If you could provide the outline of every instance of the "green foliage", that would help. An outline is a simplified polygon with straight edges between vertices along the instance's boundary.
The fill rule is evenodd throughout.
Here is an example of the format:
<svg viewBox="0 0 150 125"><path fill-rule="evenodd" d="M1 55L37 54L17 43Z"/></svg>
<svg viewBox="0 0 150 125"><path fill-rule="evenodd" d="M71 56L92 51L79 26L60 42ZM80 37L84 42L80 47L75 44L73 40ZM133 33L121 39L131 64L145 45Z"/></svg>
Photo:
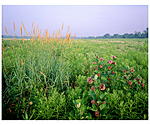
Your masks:
<svg viewBox="0 0 150 125"><path fill-rule="evenodd" d="M99 39L101 40L74 40L72 45L56 43L58 42L43 43L37 40L32 42L30 40L22 42L22 40L3 40L2 46L3 50L2 55L2 109L2 113L3 119L23 119L27 120L34 119L104 119L148 119L148 44L147 39L121 39L106 40ZM114 54L117 58L110 59ZM99 58L104 56L104 60L101 58L101 62Z"/></svg>
<svg viewBox="0 0 150 125"><path fill-rule="evenodd" d="M76 109L74 113L78 114L75 118L71 116L71 119L125 119L147 119L148 109L148 94L143 92L145 91L145 82L141 76L137 74L136 73L133 67L131 68L128 66L122 66L122 64L121 63L118 67L117 65L118 63L115 56L114 57L113 55L114 59L107 62L102 58L98 58L98 57L94 60L93 65L94 68L92 76L87 79L87 84L85 83L86 81L84 76L79 76L77 81L80 82L79 86L81 87L80 91L75 92L79 94L77 95L73 95L78 98L73 98ZM138 116L141 112L139 109L142 105L144 107L144 111L141 111L143 115ZM144 97L138 95L138 93L144 93ZM146 102L144 104L140 103L142 102ZM137 98L138 96L138 101L137 102ZM78 90L77 88L74 90Z"/></svg>
<svg viewBox="0 0 150 125"><path fill-rule="evenodd" d="M36 97L35 100L37 100L37 103L35 103L34 108L36 110L36 114L33 119L66 119L66 101L65 97L63 93L62 94L58 93L56 89L51 89L53 90L49 89L47 95L44 93L42 96L40 92Z"/></svg>

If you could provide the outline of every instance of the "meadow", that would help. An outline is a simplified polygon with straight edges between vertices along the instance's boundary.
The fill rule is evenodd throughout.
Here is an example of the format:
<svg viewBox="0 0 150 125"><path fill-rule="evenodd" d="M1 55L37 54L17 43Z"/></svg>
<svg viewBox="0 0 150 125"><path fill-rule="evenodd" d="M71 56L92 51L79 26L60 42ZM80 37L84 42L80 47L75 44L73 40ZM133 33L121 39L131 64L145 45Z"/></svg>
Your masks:
<svg viewBox="0 0 150 125"><path fill-rule="evenodd" d="M148 119L148 39L73 39L75 40L67 39L33 39L27 40L19 39L9 40L3 39L2 43L2 119L44 120L60 119L65 120L120 120L135 119L144 120Z"/></svg>

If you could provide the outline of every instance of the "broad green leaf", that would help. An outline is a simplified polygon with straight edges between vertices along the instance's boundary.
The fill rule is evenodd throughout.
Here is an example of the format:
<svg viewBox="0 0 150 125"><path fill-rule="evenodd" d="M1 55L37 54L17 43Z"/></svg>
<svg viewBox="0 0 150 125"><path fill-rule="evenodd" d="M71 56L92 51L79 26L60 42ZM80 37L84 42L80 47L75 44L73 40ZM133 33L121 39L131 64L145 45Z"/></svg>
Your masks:
<svg viewBox="0 0 150 125"><path fill-rule="evenodd" d="M100 99L103 99L105 96L105 94L100 94Z"/></svg>
<svg viewBox="0 0 150 125"><path fill-rule="evenodd" d="M101 80L106 81L107 79L107 78L103 76L102 75Z"/></svg>
<svg viewBox="0 0 150 125"><path fill-rule="evenodd" d="M93 111L97 111L97 108L95 104L93 104L91 110Z"/></svg>
<svg viewBox="0 0 150 125"><path fill-rule="evenodd" d="M89 91L89 95L95 100L96 100L96 95L94 91Z"/></svg>
<svg viewBox="0 0 150 125"><path fill-rule="evenodd" d="M81 103L81 99L77 99L76 101L77 103Z"/></svg>
<svg viewBox="0 0 150 125"><path fill-rule="evenodd" d="M28 120L28 115L25 111L25 120Z"/></svg>
<svg viewBox="0 0 150 125"><path fill-rule="evenodd" d="M101 104L100 106L100 110L103 110L106 106L106 104Z"/></svg>
<svg viewBox="0 0 150 125"><path fill-rule="evenodd" d="M125 101L121 101L120 104L121 108L123 106L124 102Z"/></svg>

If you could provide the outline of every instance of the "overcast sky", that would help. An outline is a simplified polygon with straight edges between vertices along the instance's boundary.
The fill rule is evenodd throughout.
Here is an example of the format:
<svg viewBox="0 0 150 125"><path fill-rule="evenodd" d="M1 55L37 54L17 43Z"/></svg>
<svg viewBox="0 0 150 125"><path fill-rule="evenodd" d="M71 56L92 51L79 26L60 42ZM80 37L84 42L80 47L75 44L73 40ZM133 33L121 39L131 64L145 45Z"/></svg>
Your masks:
<svg viewBox="0 0 150 125"><path fill-rule="evenodd" d="M6 6L2 6L2 11L3 15L2 22L3 34L7 34L4 31L4 27L8 27L7 28L9 35L13 35L14 34L13 27L13 22L15 22L17 26L18 31L17 32L19 31L19 27L21 23L24 23L28 31L31 31L32 25L33 22L37 24L38 24L41 29L41 30L48 29L50 33L59 29L62 24L64 24L64 32L68 31L66 30L69 25L71 30L72 34L76 34L76 36L98 36L103 35L107 33L112 34L117 33L121 34L126 33L133 33L136 31L140 31L140 32L144 30L148 27L148 6L140 5L134 5L136 6L128 5L121 6L121 5L116 6L112 5L104 6L105 5L93 6L52 6L54 5L48 6L39 6L33 5L29 6L27 5L19 6L21 5L13 6L15 5L11 6L7 5ZM19 33L16 34L19 35Z"/></svg>

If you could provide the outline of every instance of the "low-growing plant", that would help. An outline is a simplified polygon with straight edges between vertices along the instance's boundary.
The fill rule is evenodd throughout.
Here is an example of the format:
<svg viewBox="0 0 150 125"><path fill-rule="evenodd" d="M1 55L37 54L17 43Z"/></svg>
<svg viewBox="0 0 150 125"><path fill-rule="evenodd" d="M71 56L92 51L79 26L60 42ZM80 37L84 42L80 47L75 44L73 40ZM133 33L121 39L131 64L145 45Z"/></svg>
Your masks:
<svg viewBox="0 0 150 125"><path fill-rule="evenodd" d="M103 58L96 57L95 61L93 63L93 74L91 74L91 76L87 78L87 84L85 81L85 77L83 76L79 76L77 80L81 89L80 88L80 93L77 97L78 97L78 99L74 99L74 103L76 108L76 114L78 114L78 119L140 119L144 117L137 117L139 113L135 111L139 108L137 104L137 103L133 97L140 91L143 91L145 87L145 82L141 76L135 73L135 69L134 68L126 67L122 71L122 67L117 66L117 58L116 56L112 56L112 60L107 61ZM112 112L111 109L116 109ZM135 108L132 106L136 104ZM130 114L126 113L130 112ZM147 102L146 99L145 102ZM82 91L82 96L81 94Z"/></svg>

